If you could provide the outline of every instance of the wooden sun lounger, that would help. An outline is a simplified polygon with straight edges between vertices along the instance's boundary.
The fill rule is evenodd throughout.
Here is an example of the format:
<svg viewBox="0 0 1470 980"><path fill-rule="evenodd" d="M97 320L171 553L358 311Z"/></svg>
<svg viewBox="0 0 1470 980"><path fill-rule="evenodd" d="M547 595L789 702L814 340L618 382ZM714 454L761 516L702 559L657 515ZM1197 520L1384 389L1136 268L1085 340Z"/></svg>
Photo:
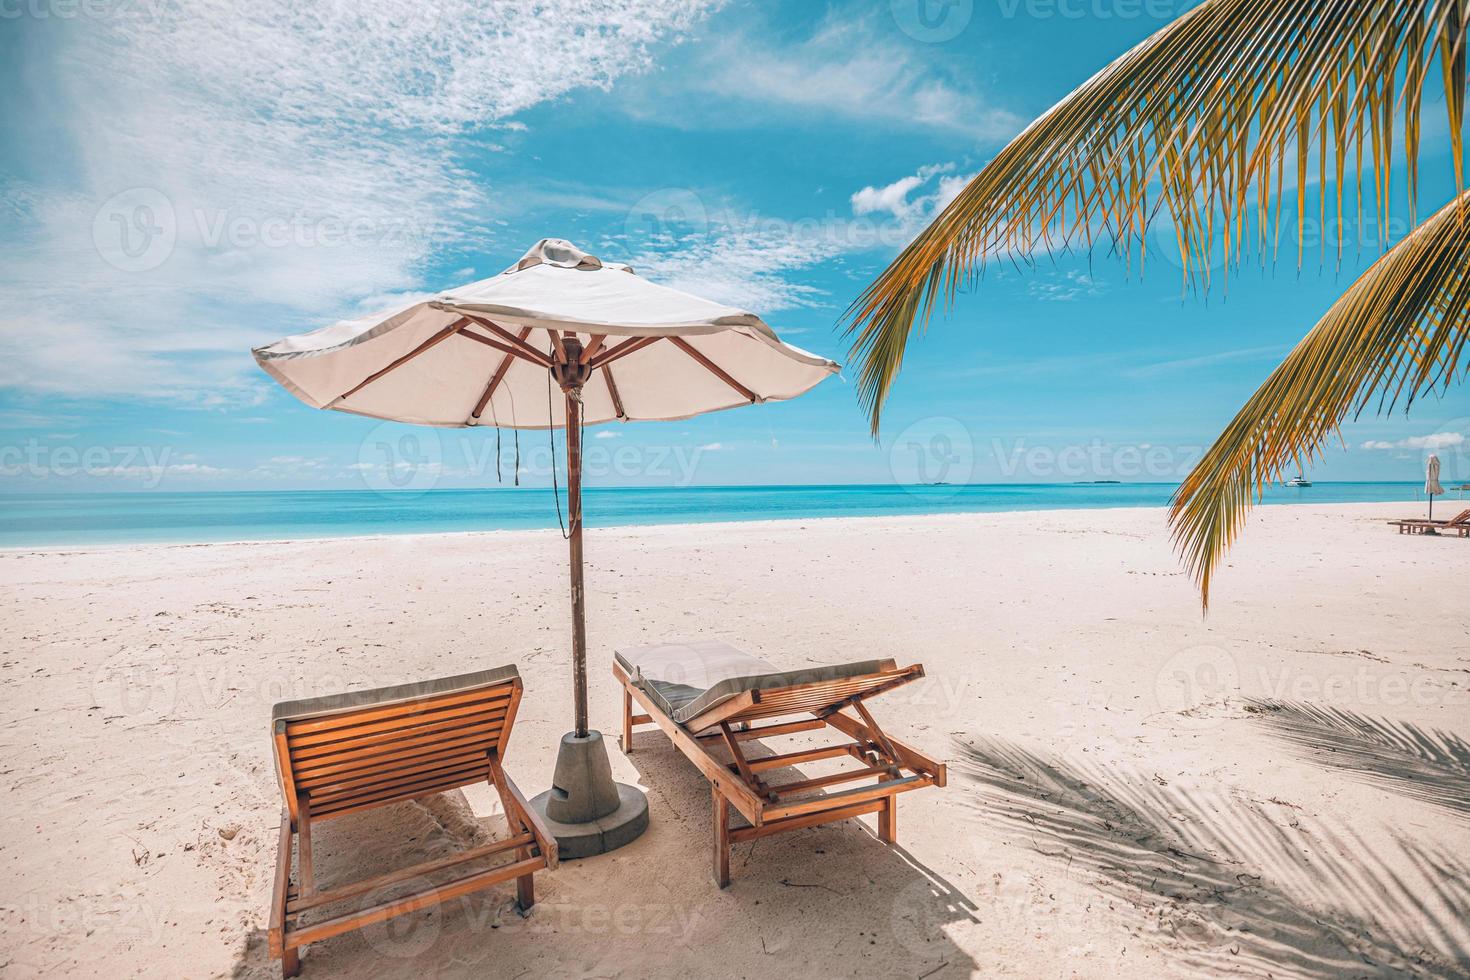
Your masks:
<svg viewBox="0 0 1470 980"><path fill-rule="evenodd" d="M1452 531L1458 533L1460 537L1470 536L1470 509L1466 509L1448 521L1433 521L1422 519L1409 519L1389 521L1389 525L1396 526L1401 534L1425 533L1429 531L1441 532Z"/></svg>
<svg viewBox="0 0 1470 980"><path fill-rule="evenodd" d="M299 950L302 946L513 880L522 910L534 904L533 872L557 866L557 844L501 766L523 688L515 666L507 667L420 683L277 704L273 711L274 756L284 799L268 933L270 955L281 960L284 977L300 972ZM496 788L507 817L510 838L350 884L319 891L313 875L312 828L319 822L484 781ZM413 879L505 854L509 863L473 871L438 885L363 908L304 923L302 913L355 898ZM298 872L292 875L294 850Z"/></svg>
<svg viewBox="0 0 1470 980"><path fill-rule="evenodd" d="M622 750L632 752L635 725L655 723L711 782L715 881L722 888L730 884L730 845L876 812L879 838L890 845L897 840L896 797L903 792L947 784L946 767L884 732L867 709L867 700L924 676L921 664L898 669L892 659L782 673L763 662L720 643L664 645L617 652L612 671L623 687ZM760 739L829 729L844 737L842 743L752 758L745 749ZM857 768L779 784L766 783L763 773L818 760L844 758L856 759ZM750 825L732 828L728 809L733 806ZM720 744L734 761L724 762L710 750L713 743ZM677 666L681 657L694 668L684 672ZM635 701L644 711L634 714Z"/></svg>

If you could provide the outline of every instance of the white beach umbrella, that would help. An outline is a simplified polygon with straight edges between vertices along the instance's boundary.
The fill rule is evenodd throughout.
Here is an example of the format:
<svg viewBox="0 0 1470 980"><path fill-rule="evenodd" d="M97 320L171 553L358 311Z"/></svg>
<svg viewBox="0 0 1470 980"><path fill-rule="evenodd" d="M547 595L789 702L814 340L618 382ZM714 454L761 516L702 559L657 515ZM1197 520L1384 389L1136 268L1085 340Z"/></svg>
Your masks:
<svg viewBox="0 0 1470 980"><path fill-rule="evenodd" d="M549 816L563 823L605 827L616 819L603 817L613 786L599 735L588 730L582 554L581 425L614 421L671 420L749 404L794 398L837 371L836 363L786 344L755 314L651 283L626 266L606 264L561 239L544 239L505 272L392 310L343 321L256 349L253 353L261 367L294 395L313 407L417 424L450 427L566 428L567 451L575 730L563 739ZM600 852L627 840L594 844L570 831L561 838L566 856ZM579 780L599 783L582 792L570 785ZM561 399L548 397L553 382L564 393Z"/></svg>
<svg viewBox="0 0 1470 980"><path fill-rule="evenodd" d="M1435 454L1429 454L1426 461L1426 474L1425 491L1429 499L1429 509L1428 518L1432 521L1433 496L1445 494L1439 480L1441 468L1440 458Z"/></svg>
<svg viewBox="0 0 1470 980"><path fill-rule="evenodd" d="M582 346L577 374L585 375L580 404L582 424L643 420L673 420L754 403L783 400L800 395L838 369L836 363L783 343L757 315L649 282L624 265L605 264L562 240L546 239L500 275L448 290L431 299L344 321L254 350L262 368L301 400L314 407L430 426L542 428L566 424L565 404L554 399L548 415L547 373L569 339Z"/></svg>

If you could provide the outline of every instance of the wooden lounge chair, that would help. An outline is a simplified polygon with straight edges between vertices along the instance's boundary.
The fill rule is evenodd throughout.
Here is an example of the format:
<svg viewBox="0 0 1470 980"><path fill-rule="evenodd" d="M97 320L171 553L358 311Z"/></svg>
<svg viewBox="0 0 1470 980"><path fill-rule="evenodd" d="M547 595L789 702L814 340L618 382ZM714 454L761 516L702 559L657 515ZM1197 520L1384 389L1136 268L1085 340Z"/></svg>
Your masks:
<svg viewBox="0 0 1470 980"><path fill-rule="evenodd" d="M281 959L283 976L295 976L300 970L299 950L304 945L514 880L522 910L534 904L533 872L557 866L556 843L501 766L523 688L515 666L506 667L419 683L276 704L273 710L273 748L284 801L268 934L270 955ZM481 782L493 784L505 809L510 838L346 885L319 891L313 878L312 827L324 821ZM422 891L306 923L301 914L504 853L510 863L474 871ZM292 875L294 849L298 873Z"/></svg>
<svg viewBox="0 0 1470 980"><path fill-rule="evenodd" d="M623 687L622 749L632 752L635 725L655 723L710 781L712 793L715 880L722 889L730 883L729 854L731 844L877 812L879 837L888 844L897 842L896 798L900 793L946 783L946 767L886 734L868 711L866 700L924 676L921 664L899 669L891 659L786 672L718 641L659 645L616 652L613 671ZM744 748L759 739L831 728L850 741L756 758L748 757ZM761 774L795 765L840 757L856 758L861 767L781 784L767 783ZM749 826L731 827L730 805L748 821ZM734 761L724 762L711 751L712 743L719 743ZM868 784L827 792L826 788L860 781ZM635 701L644 713L632 711Z"/></svg>
<svg viewBox="0 0 1470 980"><path fill-rule="evenodd" d="M1433 521L1422 519L1411 519L1388 521L1390 525L1398 527L1399 533L1420 533L1452 531L1458 533L1460 537L1470 536L1470 509L1466 509L1448 521Z"/></svg>

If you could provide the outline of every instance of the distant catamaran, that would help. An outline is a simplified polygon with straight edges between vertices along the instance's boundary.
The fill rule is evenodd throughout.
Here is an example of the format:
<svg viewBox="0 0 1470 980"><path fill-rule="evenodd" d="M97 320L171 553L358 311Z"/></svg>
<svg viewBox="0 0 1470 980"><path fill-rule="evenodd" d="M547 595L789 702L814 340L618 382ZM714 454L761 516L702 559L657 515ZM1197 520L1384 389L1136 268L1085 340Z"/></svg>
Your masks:
<svg viewBox="0 0 1470 980"><path fill-rule="evenodd" d="M1312 482L1306 479L1300 472L1297 476L1285 482L1284 486L1290 488L1304 488L1312 486Z"/></svg>

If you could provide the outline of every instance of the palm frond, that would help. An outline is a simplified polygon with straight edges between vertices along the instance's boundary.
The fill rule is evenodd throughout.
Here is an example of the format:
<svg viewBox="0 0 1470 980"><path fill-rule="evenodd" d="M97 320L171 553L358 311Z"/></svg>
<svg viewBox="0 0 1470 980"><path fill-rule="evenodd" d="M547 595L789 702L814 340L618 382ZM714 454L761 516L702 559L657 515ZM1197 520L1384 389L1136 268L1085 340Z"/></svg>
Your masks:
<svg viewBox="0 0 1470 980"><path fill-rule="evenodd" d="M1210 585L1220 559L1241 530L1247 512L1267 484L1279 478L1288 464L1315 456L1346 416L1374 407L1380 414L1401 405L1406 411L1417 397L1461 379L1470 371L1470 361L1463 358L1470 333L1470 194L1468 190L1445 206L1368 269L1336 303L1249 400L1184 481L1171 502L1170 522L1175 543L1208 606Z"/></svg>
<svg viewBox="0 0 1470 980"><path fill-rule="evenodd" d="M1097 73L1008 144L862 294L849 310L852 362L859 364L858 391L877 435L883 405L900 368L910 334L926 323L941 295L947 303L982 270L988 258L1106 242L1122 259L1144 264L1144 235L1162 214L1173 222L1186 282L1208 288L1212 262L1229 269L1251 248L1273 259L1279 241L1283 191L1294 184L1299 243L1305 241L1306 191L1313 170L1322 187L1321 222L1327 227L1328 186L1333 187L1339 229L1350 172L1358 177L1351 191L1361 212L1363 174L1371 169L1381 244L1387 228L1390 168L1400 150L1407 163L1410 209L1415 201L1423 87L1437 58L1442 68L1456 178L1461 179L1466 32L1470 0L1206 0Z"/></svg>

